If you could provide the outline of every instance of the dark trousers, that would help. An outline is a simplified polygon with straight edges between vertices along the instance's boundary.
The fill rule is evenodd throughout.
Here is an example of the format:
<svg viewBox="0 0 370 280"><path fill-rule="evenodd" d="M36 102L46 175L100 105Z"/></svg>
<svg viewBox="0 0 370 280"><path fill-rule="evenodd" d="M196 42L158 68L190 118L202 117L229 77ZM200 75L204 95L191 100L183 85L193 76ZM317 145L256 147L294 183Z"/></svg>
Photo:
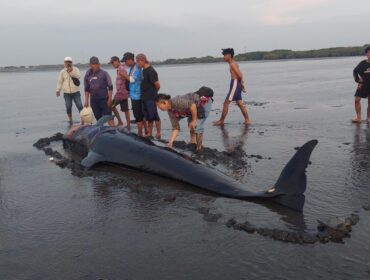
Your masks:
<svg viewBox="0 0 370 280"><path fill-rule="evenodd" d="M102 116L107 115L112 115L112 108L109 108L107 104L108 98L104 98L102 99L91 99L90 104L91 102L91 107L93 111L96 120L99 120Z"/></svg>

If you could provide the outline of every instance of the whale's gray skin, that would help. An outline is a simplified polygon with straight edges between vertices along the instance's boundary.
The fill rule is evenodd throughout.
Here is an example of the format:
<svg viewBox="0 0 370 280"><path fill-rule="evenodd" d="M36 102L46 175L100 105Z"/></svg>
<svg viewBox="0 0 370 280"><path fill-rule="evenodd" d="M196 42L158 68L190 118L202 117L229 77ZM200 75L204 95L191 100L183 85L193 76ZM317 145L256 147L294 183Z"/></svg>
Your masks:
<svg viewBox="0 0 370 280"><path fill-rule="evenodd" d="M308 164L311 153L317 144L318 140L313 140L308 142L300 148L284 168L276 183L265 191L257 192L248 191L245 186L238 182L217 171L210 168L183 155L165 148L157 146L151 142L128 132L121 131L115 128L104 126L86 126L77 130L73 135L71 139L64 139L65 146L76 146L88 153L81 163L84 167L89 168L100 162L108 162L166 177L181 181L226 197L249 200L262 200L273 201L295 210L302 211L305 199L304 193L306 188L306 176L305 171Z"/></svg>

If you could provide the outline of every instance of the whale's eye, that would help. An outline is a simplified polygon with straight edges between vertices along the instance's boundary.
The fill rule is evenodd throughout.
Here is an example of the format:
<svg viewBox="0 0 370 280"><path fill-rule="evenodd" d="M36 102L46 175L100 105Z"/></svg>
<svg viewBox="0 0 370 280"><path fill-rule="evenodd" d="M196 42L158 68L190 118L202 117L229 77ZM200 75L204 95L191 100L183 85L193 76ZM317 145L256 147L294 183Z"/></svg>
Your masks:
<svg viewBox="0 0 370 280"><path fill-rule="evenodd" d="M269 189L266 191L269 193L271 193L275 191L275 188L273 187Z"/></svg>

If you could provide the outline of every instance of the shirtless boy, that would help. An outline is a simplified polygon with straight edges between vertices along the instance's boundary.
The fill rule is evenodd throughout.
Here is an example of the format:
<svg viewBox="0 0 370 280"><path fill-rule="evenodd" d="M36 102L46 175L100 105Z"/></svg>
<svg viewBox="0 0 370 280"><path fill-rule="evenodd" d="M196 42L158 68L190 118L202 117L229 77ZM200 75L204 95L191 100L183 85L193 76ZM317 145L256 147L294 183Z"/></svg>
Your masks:
<svg viewBox="0 0 370 280"><path fill-rule="evenodd" d="M244 79L239 67L238 63L234 59L234 49L229 48L227 49L223 49L222 53L226 62L229 63L231 78L230 88L227 96L224 102L222 114L220 120L213 122L213 125L224 125L224 121L228 113L229 106L231 102L236 101L236 102L242 113L244 118L244 125L250 125L251 123L250 118L249 120L248 112L242 101L242 92L246 92Z"/></svg>

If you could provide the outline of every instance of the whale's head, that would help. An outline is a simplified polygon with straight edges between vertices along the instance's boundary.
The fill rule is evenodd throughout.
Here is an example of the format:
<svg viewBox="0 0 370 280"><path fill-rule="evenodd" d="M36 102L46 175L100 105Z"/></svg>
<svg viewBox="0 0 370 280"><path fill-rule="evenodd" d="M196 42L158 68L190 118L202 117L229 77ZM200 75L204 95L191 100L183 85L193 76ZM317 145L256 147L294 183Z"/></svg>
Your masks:
<svg viewBox="0 0 370 280"><path fill-rule="evenodd" d="M106 126L86 125L76 125L71 127L69 131L65 134L63 140L63 144L64 148L69 150L82 156L86 156L90 148L99 135L108 130L112 130L112 128Z"/></svg>

